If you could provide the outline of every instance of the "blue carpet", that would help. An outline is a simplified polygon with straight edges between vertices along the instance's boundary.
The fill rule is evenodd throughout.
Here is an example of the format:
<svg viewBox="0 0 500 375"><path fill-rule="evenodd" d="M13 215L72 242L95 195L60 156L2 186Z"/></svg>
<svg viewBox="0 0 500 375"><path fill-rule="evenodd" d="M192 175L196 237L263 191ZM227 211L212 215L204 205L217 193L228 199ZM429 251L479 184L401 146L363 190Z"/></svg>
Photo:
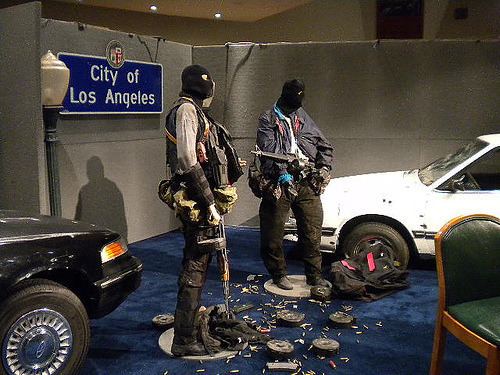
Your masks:
<svg viewBox="0 0 500 375"><path fill-rule="evenodd" d="M298 309L306 314L306 321L312 324L312 331L305 331L301 328L277 328L270 333L273 337L293 341L306 332L305 344L294 343L296 358L302 361L304 371L313 370L318 374L345 374L368 375L373 374L394 375L427 374L430 364L437 299L437 280L435 271L417 269L410 271L410 288L372 303L341 300L334 300L324 314L319 306L304 299L297 303ZM205 369L204 374L229 374L231 370L239 370L239 374L261 374L265 364L269 359L263 349L248 358L238 356L227 363L222 361L199 363L170 358L158 348L158 339L161 333L152 327L151 320L157 313L174 312L177 289L177 278L182 256L183 238L181 233L174 232L132 244L129 251L143 260L144 266L142 286L115 311L106 317L92 322L92 340L89 355L82 373L86 375L147 374L197 374L196 370ZM248 284L245 278L250 274L265 274L265 269L259 255L259 231L250 229L228 228L232 283ZM342 352L333 359L338 366L335 370L329 367L328 360L320 360L307 351L312 340L320 336L321 329L326 325L328 314L340 309L342 305L351 305L362 335L356 335L355 330L330 330L327 336L340 342ZM443 375L466 375L484 374L485 360L449 335L446 350ZM202 302L207 306L223 302L221 286L214 259L210 268ZM271 295L257 295L241 294L241 289L232 287L233 299L241 299L238 303L252 303L256 305L273 301L278 302L282 299ZM289 273L303 273L302 262L288 260ZM261 313L254 309L243 314L260 321ZM349 357L348 363L339 357ZM263 289L263 279L258 285ZM376 322L382 322L382 327L377 326Z"/></svg>

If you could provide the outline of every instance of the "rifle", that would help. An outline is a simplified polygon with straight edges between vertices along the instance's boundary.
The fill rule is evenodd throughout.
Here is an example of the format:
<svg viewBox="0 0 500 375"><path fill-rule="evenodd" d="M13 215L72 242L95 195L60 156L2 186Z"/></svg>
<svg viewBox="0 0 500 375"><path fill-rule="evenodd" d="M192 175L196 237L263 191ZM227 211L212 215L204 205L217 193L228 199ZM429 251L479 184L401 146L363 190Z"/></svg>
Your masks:
<svg viewBox="0 0 500 375"><path fill-rule="evenodd" d="M230 318L229 297L230 299L229 272L229 264L227 250L227 245L223 217L221 217L221 221L219 222L215 238L205 239L207 240L198 241L197 244L202 246L205 245L215 250L217 257L217 263L222 283L223 289L225 312L227 318Z"/></svg>
<svg viewBox="0 0 500 375"><path fill-rule="evenodd" d="M229 298L230 298L229 275L229 262L228 260L226 240L224 223L222 218L219 224L219 233L220 237L224 239L224 246L217 250L217 261L223 287L224 300L226 317L229 319L230 317Z"/></svg>
<svg viewBox="0 0 500 375"><path fill-rule="evenodd" d="M261 151L256 145L256 150L250 152L260 157L266 158L277 162L286 163L291 172L300 173L305 172L309 172L315 168L315 164L307 160L302 159L296 154L281 154L270 152Z"/></svg>
<svg viewBox="0 0 500 375"><path fill-rule="evenodd" d="M262 151L256 146L256 150L250 152L259 157L266 158L281 163L286 163L289 172L300 180L307 178L312 186L317 195L321 194L330 180L329 176L325 178L318 174L319 169L315 168L315 163L301 158L296 154L281 154ZM297 193L294 187L288 184L286 187L290 194L296 197Z"/></svg>

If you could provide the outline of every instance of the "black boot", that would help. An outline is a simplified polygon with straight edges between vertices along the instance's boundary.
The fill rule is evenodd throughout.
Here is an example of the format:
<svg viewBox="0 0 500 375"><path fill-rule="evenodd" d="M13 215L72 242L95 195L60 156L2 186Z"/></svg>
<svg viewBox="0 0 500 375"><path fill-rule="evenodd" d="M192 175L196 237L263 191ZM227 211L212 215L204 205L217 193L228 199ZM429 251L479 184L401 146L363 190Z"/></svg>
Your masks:
<svg viewBox="0 0 500 375"><path fill-rule="evenodd" d="M291 290L293 289L293 285L288 277L285 274L285 276L274 278L273 279L274 284L279 288L285 290Z"/></svg>

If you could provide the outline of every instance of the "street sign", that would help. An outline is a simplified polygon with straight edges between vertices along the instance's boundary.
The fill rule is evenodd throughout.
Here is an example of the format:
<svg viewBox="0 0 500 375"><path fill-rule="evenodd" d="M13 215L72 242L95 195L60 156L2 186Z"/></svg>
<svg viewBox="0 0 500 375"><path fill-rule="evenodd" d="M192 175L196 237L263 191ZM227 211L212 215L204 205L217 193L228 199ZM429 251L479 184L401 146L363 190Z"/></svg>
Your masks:
<svg viewBox="0 0 500 375"><path fill-rule="evenodd" d="M121 61L122 65L118 68L112 67L105 57L101 57L68 53L59 53L58 58L63 61L70 70L70 81L68 91L63 104L64 108L60 114L157 114L163 112L163 68L161 64L127 60Z"/></svg>

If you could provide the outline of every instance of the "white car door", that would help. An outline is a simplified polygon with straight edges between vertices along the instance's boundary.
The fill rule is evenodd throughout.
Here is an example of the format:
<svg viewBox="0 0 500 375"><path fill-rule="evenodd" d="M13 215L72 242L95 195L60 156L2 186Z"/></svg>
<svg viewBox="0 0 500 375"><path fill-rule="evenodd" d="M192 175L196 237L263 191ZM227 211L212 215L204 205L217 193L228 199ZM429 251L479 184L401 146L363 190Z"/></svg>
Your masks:
<svg viewBox="0 0 500 375"><path fill-rule="evenodd" d="M433 236L450 220L458 216L481 213L500 217L500 148L492 150L472 163L466 166L438 187L428 191L427 196L424 217L424 223L425 227L423 235L427 240L427 250L434 254L434 245Z"/></svg>

